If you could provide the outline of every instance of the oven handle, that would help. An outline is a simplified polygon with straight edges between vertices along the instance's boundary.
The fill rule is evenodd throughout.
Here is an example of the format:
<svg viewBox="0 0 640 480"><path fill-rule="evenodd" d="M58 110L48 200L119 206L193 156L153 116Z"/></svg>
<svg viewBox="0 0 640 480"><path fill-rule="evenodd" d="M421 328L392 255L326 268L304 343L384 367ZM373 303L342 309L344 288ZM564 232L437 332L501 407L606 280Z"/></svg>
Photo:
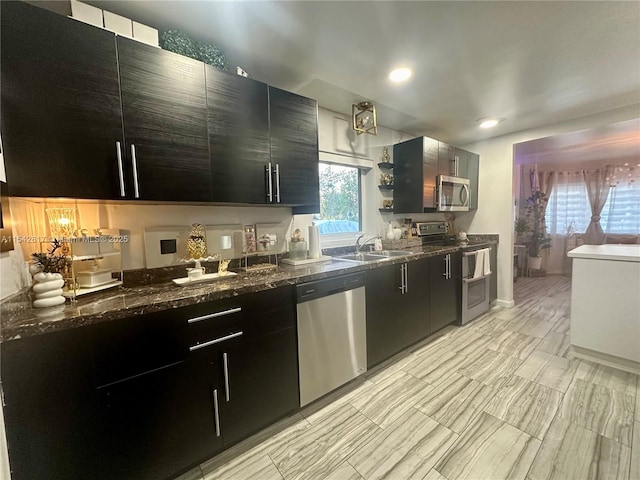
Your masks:
<svg viewBox="0 0 640 480"><path fill-rule="evenodd" d="M475 278L463 278L463 282L467 284L473 283L480 280L486 280L491 274L490 272L489 274Z"/></svg>

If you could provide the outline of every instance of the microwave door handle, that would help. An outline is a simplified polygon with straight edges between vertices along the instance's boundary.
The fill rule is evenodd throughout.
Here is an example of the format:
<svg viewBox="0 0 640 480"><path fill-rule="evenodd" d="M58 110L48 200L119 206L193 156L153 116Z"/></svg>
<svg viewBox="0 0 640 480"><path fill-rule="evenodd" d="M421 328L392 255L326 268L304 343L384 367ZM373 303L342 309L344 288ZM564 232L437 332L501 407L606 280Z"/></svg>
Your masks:
<svg viewBox="0 0 640 480"><path fill-rule="evenodd" d="M463 188L460 193L460 198L462 206L467 206L469 201L469 186L463 184L462 186Z"/></svg>

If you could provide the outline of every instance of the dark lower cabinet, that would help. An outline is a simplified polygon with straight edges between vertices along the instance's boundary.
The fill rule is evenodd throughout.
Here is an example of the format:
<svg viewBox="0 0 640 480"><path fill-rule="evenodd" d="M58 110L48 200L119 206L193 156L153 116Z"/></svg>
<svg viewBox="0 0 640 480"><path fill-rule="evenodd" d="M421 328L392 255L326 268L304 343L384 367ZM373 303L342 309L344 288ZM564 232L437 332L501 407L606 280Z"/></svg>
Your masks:
<svg viewBox="0 0 640 480"><path fill-rule="evenodd" d="M200 361L184 361L139 376L97 389L100 419L100 428L97 432L101 461L92 478L109 479L169 479L183 469L211 456L224 447L220 428L216 429L216 415L215 394L217 390L219 403L220 384L214 373L216 369L207 368Z"/></svg>
<svg viewBox="0 0 640 480"><path fill-rule="evenodd" d="M428 290L430 302L431 322L431 334L452 323L459 321L461 313L461 252L454 252L446 254L434 256L429 259L430 263L429 286Z"/></svg>
<svg viewBox="0 0 640 480"><path fill-rule="evenodd" d="M367 271L365 277L367 350L367 367L371 368L390 357L402 349L403 311L400 301L401 295L400 291L402 271L400 264L375 268Z"/></svg>
<svg viewBox="0 0 640 480"><path fill-rule="evenodd" d="M78 328L61 332L55 332L2 343L0 347L2 370L3 407L12 480L36 480L96 478L95 474L99 469L96 460L100 448L95 433L98 429L89 332L85 329Z"/></svg>
<svg viewBox="0 0 640 480"><path fill-rule="evenodd" d="M225 445L232 445L298 408L299 404L297 349L296 328L288 328L239 343L228 348L221 347L223 374L227 378L220 401L221 407L221 427Z"/></svg>
<svg viewBox="0 0 640 480"><path fill-rule="evenodd" d="M370 368L387 359L404 348L428 336L430 331L427 289L428 285L428 258L414 261L375 268L367 271L365 279L366 285L367 341L367 363Z"/></svg>
<svg viewBox="0 0 640 480"><path fill-rule="evenodd" d="M400 307L404 312L404 326L402 340L402 346L406 347L415 343L427 337L431 332L428 295L429 281L429 259L425 258L406 263L406 270L405 293L400 299Z"/></svg>

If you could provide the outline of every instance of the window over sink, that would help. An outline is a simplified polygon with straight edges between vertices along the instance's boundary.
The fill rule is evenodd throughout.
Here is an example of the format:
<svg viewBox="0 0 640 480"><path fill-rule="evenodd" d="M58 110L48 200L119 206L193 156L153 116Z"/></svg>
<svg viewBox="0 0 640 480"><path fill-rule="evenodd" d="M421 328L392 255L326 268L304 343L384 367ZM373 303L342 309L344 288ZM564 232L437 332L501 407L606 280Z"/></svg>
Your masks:
<svg viewBox="0 0 640 480"><path fill-rule="evenodd" d="M347 235L351 237L362 229L362 186L361 171L359 167L319 162L320 200L320 213L314 215L313 220L319 228L321 235L334 236Z"/></svg>

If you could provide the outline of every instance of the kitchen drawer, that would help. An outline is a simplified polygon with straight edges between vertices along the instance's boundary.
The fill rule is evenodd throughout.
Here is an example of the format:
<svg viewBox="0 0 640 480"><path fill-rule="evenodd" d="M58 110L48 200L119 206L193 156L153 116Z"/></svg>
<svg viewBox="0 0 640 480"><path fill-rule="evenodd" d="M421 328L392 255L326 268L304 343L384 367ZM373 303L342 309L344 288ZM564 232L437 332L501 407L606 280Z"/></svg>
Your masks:
<svg viewBox="0 0 640 480"><path fill-rule="evenodd" d="M189 356L189 342L186 322L178 310L168 311L155 313L97 324L92 327L92 340L96 385L101 386L122 380L184 360Z"/></svg>
<svg viewBox="0 0 640 480"><path fill-rule="evenodd" d="M295 325L295 317L291 318L295 309L292 297L293 291L291 286L275 289L187 307L184 312L186 316L184 320L188 326L188 338L190 347L209 343L213 345L240 337L244 338L253 337ZM201 346L198 350L206 348ZM242 331L242 335L237 334Z"/></svg>

